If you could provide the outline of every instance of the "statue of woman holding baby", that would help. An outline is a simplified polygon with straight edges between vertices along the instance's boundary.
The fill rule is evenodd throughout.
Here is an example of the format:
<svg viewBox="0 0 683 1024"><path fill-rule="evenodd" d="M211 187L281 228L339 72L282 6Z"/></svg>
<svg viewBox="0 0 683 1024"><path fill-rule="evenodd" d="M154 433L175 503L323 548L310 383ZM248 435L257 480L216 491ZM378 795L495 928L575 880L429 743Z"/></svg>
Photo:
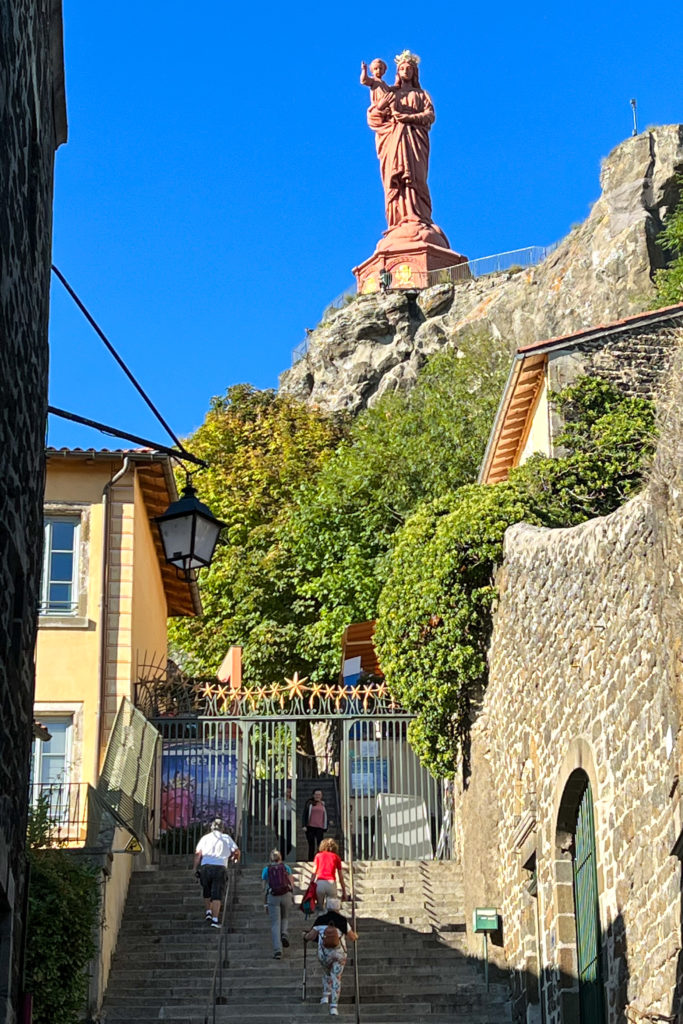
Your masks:
<svg viewBox="0 0 683 1024"><path fill-rule="evenodd" d="M370 87L372 99L368 112L368 125L374 131L384 192L388 229L384 236L415 241L428 241L448 248L448 242L444 234L432 221L432 204L427 182L430 149L429 132L436 116L430 95L420 86L418 69L419 57L406 50L396 57L397 75L393 87L381 81L387 69L383 61L376 59L371 63L369 74L366 65L362 65L361 83Z"/></svg>

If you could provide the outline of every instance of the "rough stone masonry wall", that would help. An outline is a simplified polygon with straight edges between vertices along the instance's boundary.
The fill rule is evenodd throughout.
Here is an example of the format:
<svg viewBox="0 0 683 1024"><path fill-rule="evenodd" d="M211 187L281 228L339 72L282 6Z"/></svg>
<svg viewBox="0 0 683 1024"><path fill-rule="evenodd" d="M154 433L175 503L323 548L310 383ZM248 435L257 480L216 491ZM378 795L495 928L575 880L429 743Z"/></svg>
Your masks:
<svg viewBox="0 0 683 1024"><path fill-rule="evenodd" d="M655 322L629 326L573 345L571 349L551 354L548 367L548 383L550 391L559 391L580 374L595 376L609 381L630 396L648 398L656 395L664 379L668 376L673 355L677 346L678 328L683 322L683 316L679 309Z"/></svg>
<svg viewBox="0 0 683 1024"><path fill-rule="evenodd" d="M680 830L678 778L682 763L679 730L683 677L683 361L678 354L670 391L661 400L666 407L659 449L648 489L615 513L571 529L547 530L520 524L507 531L500 597L490 652L490 681L472 735L472 772L468 788L460 795L457 826L463 862L468 915L474 906L497 904L502 911L505 954L515 989L515 1020L541 1020L537 999L538 956L540 952L548 1024L577 1020L571 864L559 806L567 779L577 767L589 774L594 798L603 954L609 1022L623 1021L626 1003L642 1012L678 1013L677 964L680 951L680 864L671 852ZM535 854L538 879L537 898L528 888Z"/></svg>
<svg viewBox="0 0 683 1024"><path fill-rule="evenodd" d="M3 0L0 4L0 271L0 700L3 708L0 717L0 1018L11 1024L17 1017L20 979L24 884L24 853L34 677L33 655L37 617L42 541L42 511L48 356L47 333L51 240L54 149L64 136L65 120L61 109L61 132L56 132L55 108L64 98L55 95L55 84L62 82L60 4L54 0Z"/></svg>

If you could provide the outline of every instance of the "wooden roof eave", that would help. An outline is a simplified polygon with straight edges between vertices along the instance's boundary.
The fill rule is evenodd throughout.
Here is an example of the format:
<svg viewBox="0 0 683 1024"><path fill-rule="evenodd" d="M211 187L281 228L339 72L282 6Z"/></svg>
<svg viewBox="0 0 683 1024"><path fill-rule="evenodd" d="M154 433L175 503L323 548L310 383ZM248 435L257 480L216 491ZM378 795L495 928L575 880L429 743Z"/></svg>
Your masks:
<svg viewBox="0 0 683 1024"><path fill-rule="evenodd" d="M504 479L514 463L527 430L529 417L533 412L544 376L547 357L545 353L534 352L527 355L518 352L513 363L496 416L478 479L480 483L497 483Z"/></svg>
<svg viewBox="0 0 683 1024"><path fill-rule="evenodd" d="M160 536L155 524L152 524L152 535L167 603L168 617L202 615L202 608L197 583L182 580L177 574L175 568L166 562ZM171 502L177 499L177 490L169 458L151 463L138 464L137 469L139 481L145 506L150 520L163 513Z"/></svg>
<svg viewBox="0 0 683 1024"><path fill-rule="evenodd" d="M373 638L375 627L375 620L366 620L365 622L349 624L344 630L342 637L342 665L348 658L360 656L362 671L373 675L383 676L374 645ZM344 676L342 671L340 679Z"/></svg>

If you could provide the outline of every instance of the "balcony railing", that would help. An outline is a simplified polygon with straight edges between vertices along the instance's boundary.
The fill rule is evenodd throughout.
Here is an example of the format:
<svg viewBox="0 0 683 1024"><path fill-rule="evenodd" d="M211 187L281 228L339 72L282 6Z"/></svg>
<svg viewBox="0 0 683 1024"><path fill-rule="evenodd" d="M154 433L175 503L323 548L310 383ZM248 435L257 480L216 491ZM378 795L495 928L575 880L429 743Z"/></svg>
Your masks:
<svg viewBox="0 0 683 1024"><path fill-rule="evenodd" d="M77 845L85 843L88 819L88 783L59 782L57 783L33 783L30 787L30 802L35 822L40 821L44 838L44 845L54 846Z"/></svg>

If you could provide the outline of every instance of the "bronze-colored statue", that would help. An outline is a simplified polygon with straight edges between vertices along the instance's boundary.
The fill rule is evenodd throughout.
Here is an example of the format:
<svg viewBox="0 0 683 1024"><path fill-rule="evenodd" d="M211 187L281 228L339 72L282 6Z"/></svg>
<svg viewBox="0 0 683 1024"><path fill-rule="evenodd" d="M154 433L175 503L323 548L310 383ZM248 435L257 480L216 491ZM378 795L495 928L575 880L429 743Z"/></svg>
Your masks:
<svg viewBox="0 0 683 1024"><path fill-rule="evenodd" d="M378 270L391 271L395 265L404 279L393 284L426 287L430 268L452 266L465 258L451 251L446 236L432 220L432 203L427 182L430 149L429 132L436 116L430 95L420 86L417 55L406 50L396 56L397 74L393 87L382 81L388 66L380 59L374 59L368 68L364 62L361 66L361 84L371 89L371 101L367 116L369 126L374 131L384 193L387 227L373 257L355 270L360 290L374 290Z"/></svg>

